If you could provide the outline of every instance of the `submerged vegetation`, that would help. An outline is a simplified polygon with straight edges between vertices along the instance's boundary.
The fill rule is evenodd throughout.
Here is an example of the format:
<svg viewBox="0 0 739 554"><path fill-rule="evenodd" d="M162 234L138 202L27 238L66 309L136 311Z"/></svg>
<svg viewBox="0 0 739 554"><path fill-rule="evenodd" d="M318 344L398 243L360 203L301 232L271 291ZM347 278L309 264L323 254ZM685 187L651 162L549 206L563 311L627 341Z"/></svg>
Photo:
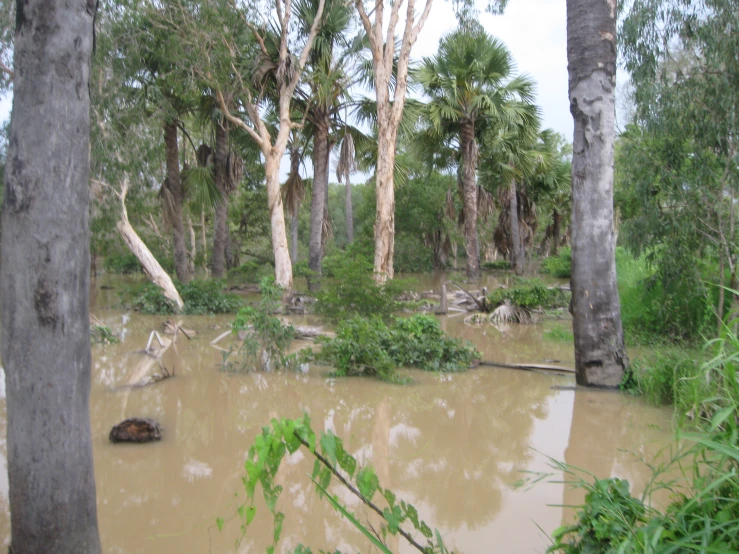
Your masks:
<svg viewBox="0 0 739 554"><path fill-rule="evenodd" d="M224 283L218 280L194 280L189 283L178 288L185 305L182 313L192 315L199 315L233 313L243 306L243 302L237 295L223 293ZM160 288L150 283L128 289L123 296L130 301L132 308L144 314L151 315L169 315L175 313L175 306L163 294Z"/></svg>

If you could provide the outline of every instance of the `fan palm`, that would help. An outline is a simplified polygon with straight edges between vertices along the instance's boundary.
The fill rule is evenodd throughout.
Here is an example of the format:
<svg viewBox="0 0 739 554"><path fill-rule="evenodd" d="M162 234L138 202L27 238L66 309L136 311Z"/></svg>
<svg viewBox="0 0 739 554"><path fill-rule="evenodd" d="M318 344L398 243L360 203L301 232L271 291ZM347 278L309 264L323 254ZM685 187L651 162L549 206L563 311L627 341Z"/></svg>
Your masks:
<svg viewBox="0 0 739 554"><path fill-rule="evenodd" d="M456 30L442 39L436 56L424 59L420 67L415 73L415 78L430 99L426 107L426 117L429 123L426 132L438 138L440 143L455 142L461 171L468 280L478 280L480 271L477 229L477 191L478 141L487 128L525 121L533 98L533 82L526 76L513 77L515 65L511 55L503 43L479 29Z"/></svg>

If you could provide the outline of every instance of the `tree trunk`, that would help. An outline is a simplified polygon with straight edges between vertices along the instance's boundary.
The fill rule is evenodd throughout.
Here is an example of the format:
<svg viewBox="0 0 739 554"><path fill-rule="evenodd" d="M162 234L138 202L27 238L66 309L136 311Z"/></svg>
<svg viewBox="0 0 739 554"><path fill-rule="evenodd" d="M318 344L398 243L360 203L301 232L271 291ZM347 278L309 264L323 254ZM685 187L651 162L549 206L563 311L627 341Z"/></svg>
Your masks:
<svg viewBox="0 0 739 554"><path fill-rule="evenodd" d="M628 360L624 346L615 264L615 246L613 226L613 182L616 58L616 4L609 0L567 0L569 83L570 107L574 122L574 139L572 169L572 215L571 224L572 268L571 287L577 382L582 385L615 388L621 383Z"/></svg>
<svg viewBox="0 0 739 554"><path fill-rule="evenodd" d="M266 180L271 227L273 251L275 263L275 281L287 294L292 290L293 280L292 266L288 247L283 205L279 179L279 165L281 157L270 156L266 159L265 166Z"/></svg>
<svg viewBox="0 0 739 554"><path fill-rule="evenodd" d="M293 265L297 263L298 259L298 212L299 210L297 205L291 217L291 237L292 241L291 256L291 261Z"/></svg>
<svg viewBox="0 0 739 554"><path fill-rule="evenodd" d="M477 185L476 178L477 148L474 135L475 131L473 122L466 121L462 125L460 140L462 155L462 179L464 195L464 224L467 260L466 265L468 282L475 282L479 279L480 273L477 222Z"/></svg>
<svg viewBox="0 0 739 554"><path fill-rule="evenodd" d="M102 551L98 534L89 406L91 362L89 316L90 277L89 192L89 69L92 45L93 3L81 1L28 0L18 3L14 49L14 96L5 175L5 191L2 218L3 238L0 253L1 352L7 388L7 460L11 522L11 551L18 554L42 552L95 554Z"/></svg>
<svg viewBox="0 0 739 554"><path fill-rule="evenodd" d="M309 280L309 288L313 290L317 288L321 273L321 265L323 250L323 226L326 208L325 204L328 181L329 150L328 145L329 137L327 124L317 124L313 139L313 158L314 176L311 195L311 220L309 246L309 268L317 277Z"/></svg>
<svg viewBox="0 0 739 554"><path fill-rule="evenodd" d="M552 247L550 250L550 255L555 256L557 255L560 241L561 221L561 215L555 207L552 214L553 219L552 230Z"/></svg>
<svg viewBox="0 0 739 554"><path fill-rule="evenodd" d="M172 195L173 239L174 258L176 274L180 282L187 283L190 278L188 270L187 253L183 220L183 211L184 193L181 181L179 164L178 131L176 122L168 122L164 124L165 134L166 163L167 181L167 188Z"/></svg>
<svg viewBox="0 0 739 554"><path fill-rule="evenodd" d="M376 172L376 220L374 226L375 246L374 270L376 281L383 282L394 277L393 261L394 251L394 214L395 208L394 185L394 172L396 139L397 133L387 122L379 125L378 148L378 158ZM386 118L380 117L380 121Z"/></svg>
<svg viewBox="0 0 739 554"><path fill-rule="evenodd" d="M351 184L349 172L344 175L346 180L345 187L345 212L347 232L347 241L349 245L354 241L353 219L352 190L352 184Z"/></svg>
<svg viewBox="0 0 739 554"><path fill-rule="evenodd" d="M509 208L510 236L511 240L510 251L510 256L511 266L516 275L523 275L524 271L524 262L522 252L518 212L517 189L515 179L512 179L509 188Z"/></svg>
<svg viewBox="0 0 739 554"><path fill-rule="evenodd" d="M215 206L213 252L211 263L212 276L218 279L223 278L225 271L228 228L228 201L229 195L227 183L228 177L227 159L228 155L228 130L225 121L216 125L215 136L215 161L214 166L215 184L221 198L219 203Z"/></svg>

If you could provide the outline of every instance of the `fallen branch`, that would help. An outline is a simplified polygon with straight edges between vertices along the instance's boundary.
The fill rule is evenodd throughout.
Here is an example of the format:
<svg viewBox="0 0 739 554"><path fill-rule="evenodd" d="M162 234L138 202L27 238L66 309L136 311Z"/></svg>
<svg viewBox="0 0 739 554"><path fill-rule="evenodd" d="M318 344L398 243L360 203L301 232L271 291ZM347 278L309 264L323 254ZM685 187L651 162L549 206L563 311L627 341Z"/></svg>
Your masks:
<svg viewBox="0 0 739 554"><path fill-rule="evenodd" d="M541 370L561 372L574 374L577 372L573 369L543 364L507 364L499 362L480 360L479 365L511 369L515 369L531 371Z"/></svg>
<svg viewBox="0 0 739 554"><path fill-rule="evenodd" d="M456 286L457 287L474 301L474 302L482 312L487 312L483 304L478 301L474 296L454 281L448 281L448 283L450 283Z"/></svg>

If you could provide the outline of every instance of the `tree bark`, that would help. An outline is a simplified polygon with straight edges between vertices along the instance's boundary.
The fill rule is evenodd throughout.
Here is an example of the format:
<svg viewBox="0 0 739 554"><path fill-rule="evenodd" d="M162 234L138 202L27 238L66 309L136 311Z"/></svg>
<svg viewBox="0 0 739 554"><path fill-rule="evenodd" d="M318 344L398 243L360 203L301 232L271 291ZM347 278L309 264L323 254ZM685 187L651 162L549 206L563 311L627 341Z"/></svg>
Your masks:
<svg viewBox="0 0 739 554"><path fill-rule="evenodd" d="M1 351L7 386L7 459L11 521L11 551L17 554L42 552L95 554L101 551L97 522L89 407L91 362L89 316L90 257L89 212L89 80L94 4L86 1L30 0L18 2L14 48L14 99L8 146L2 221L3 237L0 254Z"/></svg>
<svg viewBox="0 0 739 554"><path fill-rule="evenodd" d="M374 270L376 278L380 283L393 278L394 274L393 260L394 252L394 215L395 207L394 184L394 171L397 130L386 124L380 125L378 145L378 158L376 172L376 218L374 226L375 244Z"/></svg>
<svg viewBox="0 0 739 554"><path fill-rule="evenodd" d="M316 130L313 137L313 158L314 176L311 195L311 221L309 245L309 268L317 277L309 280L309 287L312 291L317 288L321 273L321 264L323 252L323 228L326 206L326 196L328 184L329 144L328 121L316 122Z"/></svg>
<svg viewBox="0 0 739 554"><path fill-rule="evenodd" d="M291 237L292 241L291 256L291 260L293 265L297 263L298 259L298 208L297 205L292 214L291 219Z"/></svg>
<svg viewBox="0 0 739 554"><path fill-rule="evenodd" d="M271 227L273 251L275 262L275 281L286 293L292 290L293 280L292 266L288 246L282 198L279 180L279 168L280 157L270 156L266 159L265 166L266 180Z"/></svg>
<svg viewBox="0 0 739 554"><path fill-rule="evenodd" d="M354 241L353 219L352 189L349 172L345 173L345 213L347 232L347 241L349 245Z"/></svg>
<svg viewBox="0 0 739 554"><path fill-rule="evenodd" d="M477 148L475 140L475 133L474 122L467 121L462 124L460 139L462 154L462 180L464 195L464 221L467 263L466 261L467 276L468 282L476 282L480 276L479 253L477 222L477 184L476 180Z"/></svg>
<svg viewBox="0 0 739 554"><path fill-rule="evenodd" d="M228 177L227 159L228 155L228 135L227 122L217 123L215 131L215 159L214 168L215 184L221 198L219 203L215 206L213 252L211 263L211 270L214 278L222 279L225 273L227 240L228 236L228 202L229 194L227 181Z"/></svg>
<svg viewBox="0 0 739 554"><path fill-rule="evenodd" d="M172 196L173 236L173 246L176 275L180 282L185 283L189 282L190 276L188 270L187 253L183 220L183 211L184 193L182 185L179 164L178 131L177 122L166 122L164 126L165 132L167 187Z"/></svg>
<svg viewBox="0 0 739 554"><path fill-rule="evenodd" d="M509 189L509 209L510 233L511 241L510 252L511 266L517 276L523 275L524 271L524 264L520 232L518 212L517 189L515 179L512 178Z"/></svg>
<svg viewBox="0 0 739 554"><path fill-rule="evenodd" d="M550 250L550 255L557 256L560 239L561 227L561 215L555 207L552 214L553 219L552 230L552 247Z"/></svg>
<svg viewBox="0 0 739 554"><path fill-rule="evenodd" d="M567 0L567 16L570 108L574 121L574 140L572 170L572 217L571 226L572 266L571 289L577 382L582 385L615 388L621 383L628 361L624 344L615 266L615 246L613 226L613 182L616 58L616 3L612 0Z"/></svg>

